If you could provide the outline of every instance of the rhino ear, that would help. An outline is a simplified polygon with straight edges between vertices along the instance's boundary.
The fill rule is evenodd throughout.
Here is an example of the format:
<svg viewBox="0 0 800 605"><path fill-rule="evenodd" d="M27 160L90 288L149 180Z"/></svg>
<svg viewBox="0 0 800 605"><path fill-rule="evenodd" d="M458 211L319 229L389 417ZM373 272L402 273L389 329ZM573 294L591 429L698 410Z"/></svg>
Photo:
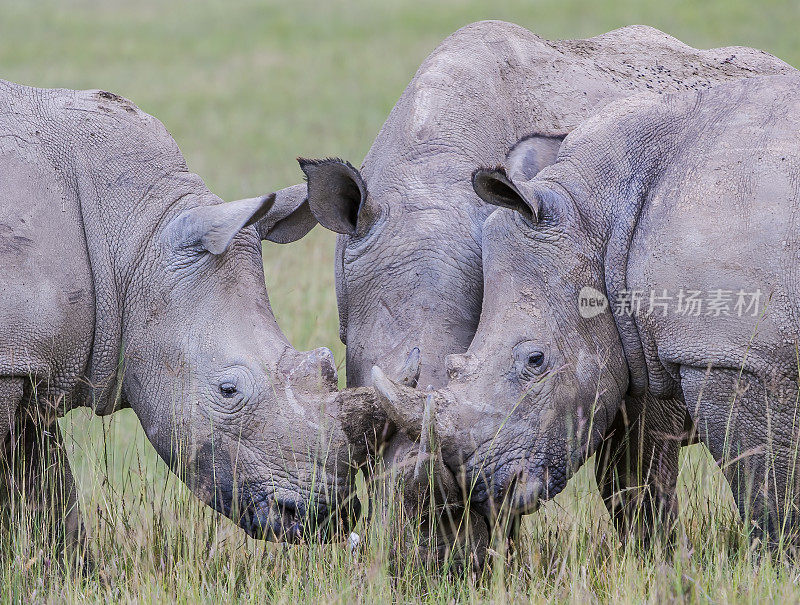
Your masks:
<svg viewBox="0 0 800 605"><path fill-rule="evenodd" d="M530 135L519 140L508 153L505 162L509 178L516 182L529 180L535 177L538 172L544 168L555 163L560 146L564 139L564 135Z"/></svg>
<svg viewBox="0 0 800 605"><path fill-rule="evenodd" d="M226 250L237 233L243 228L256 222L269 211L275 200L275 193L265 196L206 206L201 206L184 211L169 223L165 231L165 236L170 245L177 247L199 246L215 255L221 254Z"/></svg>
<svg viewBox="0 0 800 605"><path fill-rule="evenodd" d="M533 224L537 223L540 212L540 200L534 193L533 189L522 184L518 186L508 177L504 168L499 167L494 169L477 169L472 176L472 185L477 195L485 202L492 205L509 208L518 212Z"/></svg>
<svg viewBox="0 0 800 605"><path fill-rule="evenodd" d="M293 242L302 238L317 224L317 220L310 211L306 184L302 183L274 192L275 199L274 203L268 211L255 224L261 239L283 244Z"/></svg>
<svg viewBox="0 0 800 605"><path fill-rule="evenodd" d="M307 177L309 206L311 212L321 225L332 231L343 234L353 235L363 228L363 210L366 204L367 196L366 186L359 171L348 162L333 158L318 160L298 158L299 165Z"/></svg>

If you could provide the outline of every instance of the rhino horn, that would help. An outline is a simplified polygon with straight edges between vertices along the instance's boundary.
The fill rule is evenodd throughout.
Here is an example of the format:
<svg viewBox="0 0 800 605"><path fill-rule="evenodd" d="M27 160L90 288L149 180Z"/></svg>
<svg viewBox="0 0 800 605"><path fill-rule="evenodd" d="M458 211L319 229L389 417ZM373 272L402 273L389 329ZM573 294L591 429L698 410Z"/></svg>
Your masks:
<svg viewBox="0 0 800 605"><path fill-rule="evenodd" d="M349 388L337 394L340 420L347 436L351 443L358 445L364 445L365 441L371 443L375 442L380 443L393 434L396 427L395 419L387 414L385 404L379 403L381 399L376 389L371 387ZM399 376L398 385L412 389L416 387L420 372L420 349L416 347L411 351ZM391 387L384 387L384 392L387 393ZM415 431L419 434L419 428Z"/></svg>
<svg viewBox="0 0 800 605"><path fill-rule="evenodd" d="M436 435L435 418L435 404L433 394L429 386L423 411L417 459L414 471L414 480L423 483L427 482L431 456L435 456L434 466L439 457L436 447L438 440Z"/></svg>
<svg viewBox="0 0 800 605"><path fill-rule="evenodd" d="M441 446L438 436L436 421L436 408L435 399L432 387L428 387L428 392L423 410L421 429L416 461L410 486L417 493L424 493L434 487L432 497L437 501L445 502L458 497L459 492L456 480L452 473L445 465L442 457Z"/></svg>
<svg viewBox="0 0 800 605"><path fill-rule="evenodd" d="M404 366L400 372L398 379L399 384L416 389L420 374L420 350L418 347L414 347L411 351L406 361Z"/></svg>
<svg viewBox="0 0 800 605"><path fill-rule="evenodd" d="M382 406L378 404L375 389L368 387L356 387L337 392L336 398L339 412L338 417L344 432L351 444L357 448L355 459L359 464L365 462L369 453L377 444L382 442L394 432L394 428Z"/></svg>
<svg viewBox="0 0 800 605"><path fill-rule="evenodd" d="M421 392L406 386L398 384L389 379L377 365L372 367L372 380L378 402L394 425L414 441L420 436L423 420L423 410L422 399L426 396Z"/></svg>

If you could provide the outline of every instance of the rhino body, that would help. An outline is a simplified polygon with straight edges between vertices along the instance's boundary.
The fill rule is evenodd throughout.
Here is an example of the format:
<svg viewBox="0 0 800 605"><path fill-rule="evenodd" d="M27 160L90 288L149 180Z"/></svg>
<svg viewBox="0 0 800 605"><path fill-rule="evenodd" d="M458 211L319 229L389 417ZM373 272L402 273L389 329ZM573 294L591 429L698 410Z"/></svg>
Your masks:
<svg viewBox="0 0 800 605"><path fill-rule="evenodd" d="M649 452L650 506L659 501L673 512L678 452L685 420L723 468L743 517L752 520L757 531L777 541L782 531L797 533L798 478L795 471L800 424L797 415L798 382L800 214L800 76L775 76L740 80L698 92L629 98L615 103L573 131L564 141L555 163L530 178L501 169L480 171L475 174L475 188L488 203L508 207L495 211L484 225L483 260L487 288L480 325L468 351L447 360L454 371L448 386L437 394L444 458L474 478L476 505L504 501L514 512L526 512L560 492L575 469L601 445L625 401L638 401L651 429L639 445ZM600 295L610 302L587 312L587 297Z"/></svg>
<svg viewBox="0 0 800 605"><path fill-rule="evenodd" d="M473 338L480 318L484 292L481 252L484 220L494 209L476 196L469 180L476 166L499 165L520 137L536 135L515 157L528 176L554 161L558 147L567 133L612 101L636 94L702 90L721 82L763 74L793 73L791 66L760 50L737 47L697 50L653 28L633 25L585 40L546 40L517 25L494 20L470 24L450 36L425 60L391 112L359 170L337 159L301 163L308 179L310 209L323 226L338 232L335 267L341 338L347 345L347 386L372 385L371 370L376 365L402 384L441 387L456 369L445 364L447 354L465 352ZM401 459L412 447L404 433L418 435L423 393L412 403L390 415L394 425L405 425L407 430L394 432L386 451ZM364 434L381 434L384 420L379 406L366 406L344 421L354 442L364 442ZM421 353L418 370L409 374L407 360L417 347ZM613 506L611 483L602 480L608 506ZM597 473L610 478L615 473L604 465Z"/></svg>
<svg viewBox="0 0 800 605"><path fill-rule="evenodd" d="M342 232L337 243L336 278L342 340L347 344L347 386L370 385L373 364L390 373L398 373L415 346L421 351L420 385L440 386L446 382L445 355L467 350L478 324L482 302L481 238L483 221L493 210L476 196L469 181L476 166L498 165L518 140L534 132L545 139L533 164L538 168L553 162L561 138L613 100L644 92L659 93L708 88L714 84L743 77L794 72L792 67L763 51L739 47L697 50L658 30L643 26L630 26L585 40L546 40L519 26L495 20L470 24L448 37L423 63L386 120L359 171L334 160L306 164L311 210L323 226Z"/></svg>
<svg viewBox="0 0 800 605"><path fill-rule="evenodd" d="M162 124L126 100L109 92L36 89L0 81L0 400L0 424L5 492L22 486L39 499L45 472L58 482L59 501L41 503L68 511L66 539L75 541L80 535L74 488L54 419L76 406L89 406L102 416L127 405L134 410L155 449L205 503L234 518L252 535L282 540L297 540L304 522L322 521L326 507L336 508L350 492L346 440L335 422L336 372L327 348L302 354L291 347L272 316L264 283L260 238L291 240L301 236L314 224L305 204L305 187L223 205L186 166L179 149ZM61 455L59 465L48 464L45 457Z"/></svg>

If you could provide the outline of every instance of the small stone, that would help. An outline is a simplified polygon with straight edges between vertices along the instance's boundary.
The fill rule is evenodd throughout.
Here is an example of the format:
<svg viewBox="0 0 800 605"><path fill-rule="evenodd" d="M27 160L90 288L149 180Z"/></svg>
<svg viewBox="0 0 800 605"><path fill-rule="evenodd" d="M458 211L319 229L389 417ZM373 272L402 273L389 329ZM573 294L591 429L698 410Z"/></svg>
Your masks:
<svg viewBox="0 0 800 605"><path fill-rule="evenodd" d="M347 542L348 549L351 556L354 555L360 543L361 539L357 533L354 532L349 535Z"/></svg>

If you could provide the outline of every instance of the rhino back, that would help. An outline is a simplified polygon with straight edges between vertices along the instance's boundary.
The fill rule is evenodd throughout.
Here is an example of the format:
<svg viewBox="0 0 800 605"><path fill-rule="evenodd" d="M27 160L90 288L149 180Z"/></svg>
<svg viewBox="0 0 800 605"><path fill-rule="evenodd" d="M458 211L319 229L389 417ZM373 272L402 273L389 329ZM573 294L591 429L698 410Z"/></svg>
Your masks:
<svg viewBox="0 0 800 605"><path fill-rule="evenodd" d="M588 39L548 41L517 25L500 21L482 21L465 26L443 41L421 65L387 119L364 163L363 173L369 184L376 177L386 178L394 169L407 174L414 164L424 166L459 158L470 166L502 161L509 148L521 137L530 133L565 134L615 99L642 92L662 93L705 88L728 80L757 75L786 74L795 71L790 65L763 51L741 46L703 50L695 49L652 27L629 26ZM467 180L471 173L458 172L458 177Z"/></svg>

